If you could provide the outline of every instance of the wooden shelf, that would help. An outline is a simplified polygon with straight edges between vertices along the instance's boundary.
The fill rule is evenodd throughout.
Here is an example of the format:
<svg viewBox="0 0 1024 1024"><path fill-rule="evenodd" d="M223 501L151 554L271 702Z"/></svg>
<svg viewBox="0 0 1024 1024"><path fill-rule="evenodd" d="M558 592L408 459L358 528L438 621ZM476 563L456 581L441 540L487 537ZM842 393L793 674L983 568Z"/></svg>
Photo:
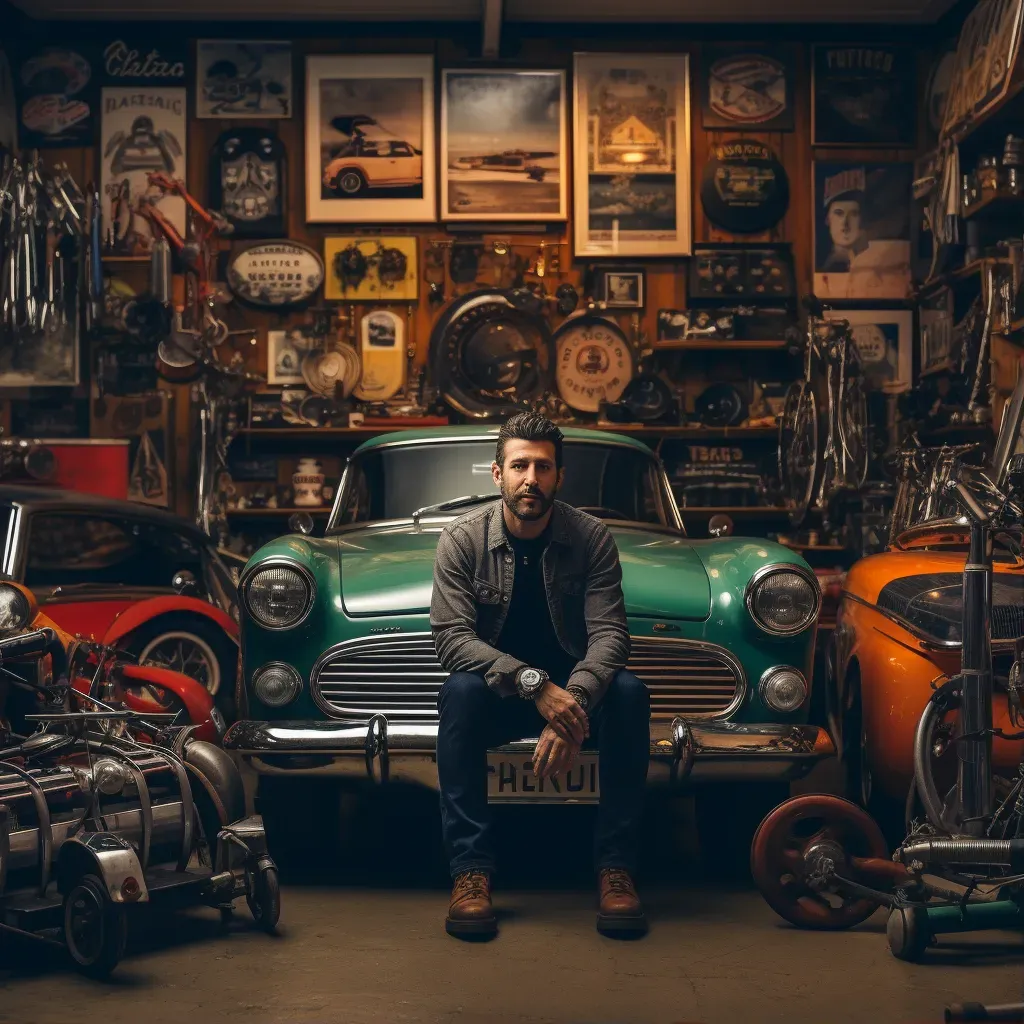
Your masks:
<svg viewBox="0 0 1024 1024"><path fill-rule="evenodd" d="M105 263L151 263L151 256L128 256L106 255L101 257L101 261Z"/></svg>
<svg viewBox="0 0 1024 1024"><path fill-rule="evenodd" d="M987 195L981 200L965 210L962 215L963 219L968 220L975 219L1024 218L1024 195L1015 195L1006 193L996 192Z"/></svg>
<svg viewBox="0 0 1024 1024"><path fill-rule="evenodd" d="M915 299L923 293L932 291L942 286L960 283L982 273L987 265L1009 264L1009 260L1005 257L990 257L979 259L922 283L912 298Z"/></svg>
<svg viewBox="0 0 1024 1024"><path fill-rule="evenodd" d="M775 438L778 434L778 426L743 426L718 428L699 426L652 426L639 424L594 424L591 429L613 432L621 434L691 440L722 438Z"/></svg>
<svg viewBox="0 0 1024 1024"><path fill-rule="evenodd" d="M290 508L270 508L262 507L239 509L226 509L226 515L230 517L273 518L284 518L296 513L306 512L313 516L324 516L329 515L331 510L330 506L321 506L322 507Z"/></svg>
<svg viewBox="0 0 1024 1024"><path fill-rule="evenodd" d="M719 341L690 339L681 341L667 340L655 341L652 346L654 350L688 350L692 351L739 350L750 350L775 351L789 348L790 342L783 340L723 340Z"/></svg>
<svg viewBox="0 0 1024 1024"><path fill-rule="evenodd" d="M768 517L788 516L791 510L783 507L761 506L713 507L687 506L678 506L680 514L684 516L691 515L708 516L716 514L761 516Z"/></svg>
<svg viewBox="0 0 1024 1024"><path fill-rule="evenodd" d="M573 424L577 426L600 431L651 437L666 437L695 440L717 438L739 438L776 437L778 430L777 426L745 426L717 428L698 426L653 426L641 424ZM238 435L250 438L293 438L306 441L323 438L341 438L364 439L383 434L406 430L432 429L428 427L383 426L350 428L330 427L296 427L274 428L245 427L239 429ZM482 429L490 429L497 424L481 424Z"/></svg>

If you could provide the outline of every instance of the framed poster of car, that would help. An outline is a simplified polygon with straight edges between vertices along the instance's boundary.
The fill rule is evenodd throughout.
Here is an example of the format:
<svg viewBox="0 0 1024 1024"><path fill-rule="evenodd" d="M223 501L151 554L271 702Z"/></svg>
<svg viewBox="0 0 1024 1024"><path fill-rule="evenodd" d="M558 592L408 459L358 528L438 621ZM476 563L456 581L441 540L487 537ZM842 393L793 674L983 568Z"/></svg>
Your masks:
<svg viewBox="0 0 1024 1024"><path fill-rule="evenodd" d="M785 48L759 45L710 44L703 47L701 55L701 93L702 123L704 128L753 129L760 131L791 131L794 127L794 97L791 55Z"/></svg>
<svg viewBox="0 0 1024 1024"><path fill-rule="evenodd" d="M441 122L441 218L448 221L556 221L568 219L567 175L566 72L559 70L471 69L446 69L442 73Z"/></svg>
<svg viewBox="0 0 1024 1024"><path fill-rule="evenodd" d="M432 56L311 56L307 58L306 93L306 210L309 223L356 223L424 222L436 220L434 104L434 61Z"/></svg>
<svg viewBox="0 0 1024 1024"><path fill-rule="evenodd" d="M826 319L848 321L859 356L864 380L870 390L880 391L885 384L897 381L911 383L913 355L912 348L913 326L913 313L909 310L890 309L880 310L849 309L843 310L827 309L824 314Z"/></svg>
<svg viewBox="0 0 1024 1024"><path fill-rule="evenodd" d="M574 55L574 245L577 256L627 258L690 255L692 245L691 168L689 109L689 62L687 54L614 54L578 53Z"/></svg>
<svg viewBox="0 0 1024 1024"><path fill-rule="evenodd" d="M882 146L916 148L916 115L919 104L917 89L915 51L910 47L844 43L813 46L812 121L812 146Z"/></svg>

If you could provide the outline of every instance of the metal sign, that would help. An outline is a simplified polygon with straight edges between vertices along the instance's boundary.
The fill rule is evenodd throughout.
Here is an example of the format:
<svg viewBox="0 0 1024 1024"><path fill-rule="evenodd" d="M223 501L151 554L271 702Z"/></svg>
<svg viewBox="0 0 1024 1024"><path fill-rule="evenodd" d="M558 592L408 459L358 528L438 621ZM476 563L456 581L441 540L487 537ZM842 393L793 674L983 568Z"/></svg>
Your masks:
<svg viewBox="0 0 1024 1024"><path fill-rule="evenodd" d="M227 283L233 294L242 301L265 308L286 308L309 301L323 283L325 274L323 261L314 250L295 242L259 243L246 248L232 257L227 270Z"/></svg>

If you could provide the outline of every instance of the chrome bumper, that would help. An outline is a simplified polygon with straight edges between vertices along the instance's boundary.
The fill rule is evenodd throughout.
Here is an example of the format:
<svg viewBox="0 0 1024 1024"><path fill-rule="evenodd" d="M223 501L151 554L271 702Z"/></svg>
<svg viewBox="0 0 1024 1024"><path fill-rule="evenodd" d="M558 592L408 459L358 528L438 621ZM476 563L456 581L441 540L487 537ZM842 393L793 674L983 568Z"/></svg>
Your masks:
<svg viewBox="0 0 1024 1024"><path fill-rule="evenodd" d="M437 789L436 754L437 724L389 724L383 715L377 715L366 725L319 722L283 721L279 722L239 721L230 727L224 739L224 747L239 754L261 775L339 776L420 784ZM803 777L820 760L836 753L827 731L812 725L746 725L705 722L691 724L677 718L669 724L652 721L648 785L678 785L691 776L695 781L738 780L785 781ZM493 749L508 754L531 754L536 743L536 738L522 740Z"/></svg>

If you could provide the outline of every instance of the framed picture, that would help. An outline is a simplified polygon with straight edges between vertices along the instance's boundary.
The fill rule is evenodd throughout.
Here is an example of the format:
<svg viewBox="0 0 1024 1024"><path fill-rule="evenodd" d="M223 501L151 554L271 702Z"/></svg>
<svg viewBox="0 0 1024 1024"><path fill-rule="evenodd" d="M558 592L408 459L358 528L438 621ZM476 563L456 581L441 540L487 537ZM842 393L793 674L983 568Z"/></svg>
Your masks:
<svg viewBox="0 0 1024 1024"><path fill-rule="evenodd" d="M861 300L887 299L902 300L909 298L911 283L910 213L913 164L909 163L816 163L814 167L814 292L818 298Z"/></svg>
<svg viewBox="0 0 1024 1024"><path fill-rule="evenodd" d="M855 45L845 44L815 45L813 50L812 115L812 146L881 146L917 148L916 113L920 102L917 89L914 48L901 46Z"/></svg>
<svg viewBox="0 0 1024 1024"><path fill-rule="evenodd" d="M436 220L434 114L434 62L432 56L312 56L307 59L306 131L307 218L308 222L349 223L423 222Z"/></svg>
<svg viewBox="0 0 1024 1024"><path fill-rule="evenodd" d="M324 298L329 301L369 302L405 302L418 300L418 240L416 236L332 236L324 239L325 271Z"/></svg>
<svg viewBox="0 0 1024 1024"><path fill-rule="evenodd" d="M579 256L646 257L690 255L692 224L690 171L689 68L688 55L625 55L576 53L574 57L574 164L575 168L574 219L575 252Z"/></svg>
<svg viewBox="0 0 1024 1024"><path fill-rule="evenodd" d="M919 302L919 374L931 372L950 365L950 358L954 326L954 298L952 289L947 286L924 293Z"/></svg>
<svg viewBox="0 0 1024 1024"><path fill-rule="evenodd" d="M97 81L93 68L95 55L92 49L66 46L46 46L39 49L26 51L21 58L16 84L19 105L20 145L23 149L80 147L94 145L98 96ZM13 47L11 52L17 54L19 47Z"/></svg>
<svg viewBox="0 0 1024 1024"><path fill-rule="evenodd" d="M301 370L302 359L309 349L307 338L300 330L275 330L267 332L267 383L278 385L301 385L305 383Z"/></svg>
<svg viewBox="0 0 1024 1024"><path fill-rule="evenodd" d="M445 69L442 78L441 123L441 218L450 221L555 221L568 219L567 181L566 82L565 71L514 71L479 69Z"/></svg>
<svg viewBox="0 0 1024 1024"><path fill-rule="evenodd" d="M196 72L196 116L201 119L218 118L243 119L288 119L293 115L292 48L290 42L225 40L198 40Z"/></svg>
<svg viewBox="0 0 1024 1024"><path fill-rule="evenodd" d="M701 93L702 123L704 128L753 129L760 131L790 131L794 129L794 94L791 54L783 48L759 45L709 44L701 49Z"/></svg>
<svg viewBox="0 0 1024 1024"><path fill-rule="evenodd" d="M599 301L609 308L642 309L645 304L645 272L643 268L630 266L628 267L601 267L597 269L595 284L595 293Z"/></svg>
<svg viewBox="0 0 1024 1024"><path fill-rule="evenodd" d="M103 248L108 253L119 255L146 255L152 246L153 236L150 224L138 211L151 198L147 173L159 171L175 179L184 179L186 172L186 92L184 88L104 87L101 100L102 120L101 172L103 219ZM165 195L155 201L156 206L184 238L186 230L185 200L177 196Z"/></svg>
<svg viewBox="0 0 1024 1024"><path fill-rule="evenodd" d="M846 319L850 324L854 343L860 357L864 379L870 390L880 391L885 383L897 381L912 382L912 364L913 312L909 310L839 310L829 309L824 314L827 319Z"/></svg>

